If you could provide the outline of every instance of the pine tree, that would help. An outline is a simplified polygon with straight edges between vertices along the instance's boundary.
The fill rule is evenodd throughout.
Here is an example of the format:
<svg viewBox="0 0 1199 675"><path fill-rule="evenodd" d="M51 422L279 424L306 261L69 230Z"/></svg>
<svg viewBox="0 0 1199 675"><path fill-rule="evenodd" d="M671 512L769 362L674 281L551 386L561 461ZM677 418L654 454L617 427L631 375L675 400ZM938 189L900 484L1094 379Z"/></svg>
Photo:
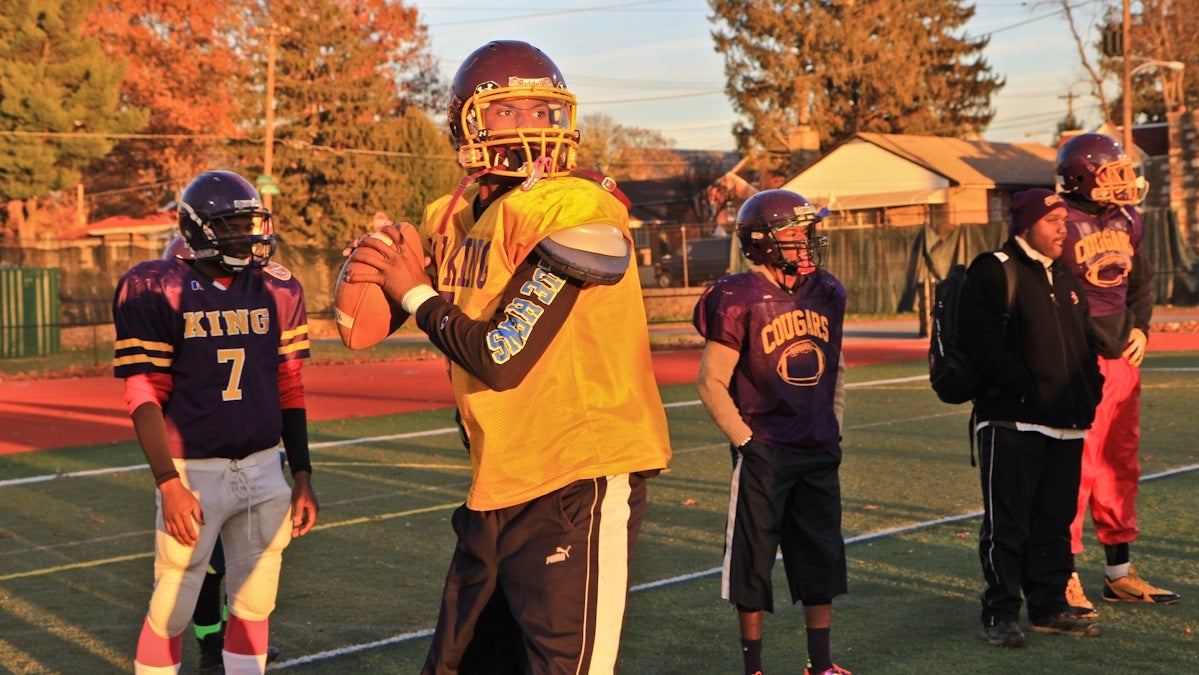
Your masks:
<svg viewBox="0 0 1199 675"><path fill-rule="evenodd" d="M909 133L973 138L978 136L995 115L989 100L1005 82L992 72L981 53L990 40L955 34L974 14L973 6L963 7L959 0L897 0L885 3L865 0L784 0L766 3L755 0L711 0L718 29L713 34L717 52L724 54L728 93L743 119L733 126L741 152L762 149L786 155L788 134L799 127L816 129L822 151L858 132Z"/></svg>
<svg viewBox="0 0 1199 675"><path fill-rule="evenodd" d="M119 84L126 68L106 57L97 39L84 37L82 30L95 0L63 0L59 2L27 2L0 0L0 96L0 131L10 132L0 136L0 197L9 202L9 230L22 230L22 236L33 234L21 222L40 198L78 183L83 166L110 151L114 142L109 134L134 132L146 124L145 113L120 106ZM74 224L58 223L57 229Z"/></svg>

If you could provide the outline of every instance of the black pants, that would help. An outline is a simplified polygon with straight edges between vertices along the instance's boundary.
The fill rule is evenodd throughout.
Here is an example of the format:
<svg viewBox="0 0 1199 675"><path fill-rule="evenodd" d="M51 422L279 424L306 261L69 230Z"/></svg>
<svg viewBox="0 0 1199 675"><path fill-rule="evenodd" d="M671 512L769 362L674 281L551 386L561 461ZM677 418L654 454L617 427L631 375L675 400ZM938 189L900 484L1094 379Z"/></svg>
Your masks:
<svg viewBox="0 0 1199 675"><path fill-rule="evenodd" d="M1067 610L1064 591L1072 570L1069 527L1076 511L1083 439L1059 440L1037 432L990 425L978 432L984 516L979 535L979 554L986 585L982 598L982 619L984 626L1019 619L1023 596L1027 602L1029 620L1033 622Z"/></svg>

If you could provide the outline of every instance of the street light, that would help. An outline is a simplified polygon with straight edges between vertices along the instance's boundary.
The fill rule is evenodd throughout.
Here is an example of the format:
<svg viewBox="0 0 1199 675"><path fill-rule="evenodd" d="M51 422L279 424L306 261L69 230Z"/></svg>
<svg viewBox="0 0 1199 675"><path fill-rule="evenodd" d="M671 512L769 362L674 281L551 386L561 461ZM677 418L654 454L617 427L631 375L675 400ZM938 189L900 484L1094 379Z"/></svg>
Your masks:
<svg viewBox="0 0 1199 675"><path fill-rule="evenodd" d="M1145 60L1132 68L1128 67L1129 60L1125 58L1123 97L1123 105L1125 152L1132 156L1132 119L1130 90L1132 78L1141 72L1154 68L1162 68L1171 72L1181 74L1185 69L1185 64L1179 61L1151 60ZM1167 113L1175 108L1175 103L1171 86L1163 76L1163 93Z"/></svg>
<svg viewBox="0 0 1199 675"><path fill-rule="evenodd" d="M1130 71L1130 77L1134 77L1141 71L1156 67L1161 67L1174 72L1182 72L1185 68L1185 63L1178 61L1149 60L1138 65Z"/></svg>

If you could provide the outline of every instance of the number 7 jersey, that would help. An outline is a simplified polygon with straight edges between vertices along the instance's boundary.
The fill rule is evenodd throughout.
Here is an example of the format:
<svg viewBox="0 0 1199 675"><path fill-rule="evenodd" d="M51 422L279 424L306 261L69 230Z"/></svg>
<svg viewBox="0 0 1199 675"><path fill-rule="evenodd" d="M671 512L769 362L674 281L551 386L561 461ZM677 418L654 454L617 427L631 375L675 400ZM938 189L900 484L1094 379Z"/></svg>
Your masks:
<svg viewBox="0 0 1199 675"><path fill-rule="evenodd" d="M126 272L118 284L112 308L116 330L114 376L123 378L138 374L165 374L173 377L173 389L163 405L172 455L179 458L223 457L236 460L278 444L282 430L278 370L283 361L308 358L310 346L302 286L289 270L275 263L238 273L227 290L180 260L144 261Z"/></svg>

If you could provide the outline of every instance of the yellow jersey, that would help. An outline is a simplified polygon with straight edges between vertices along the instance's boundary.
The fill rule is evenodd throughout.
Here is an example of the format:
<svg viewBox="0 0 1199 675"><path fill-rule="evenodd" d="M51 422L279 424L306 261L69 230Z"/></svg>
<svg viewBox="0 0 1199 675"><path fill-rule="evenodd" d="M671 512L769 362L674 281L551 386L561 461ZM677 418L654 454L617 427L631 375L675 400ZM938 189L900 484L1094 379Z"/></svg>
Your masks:
<svg viewBox="0 0 1199 675"><path fill-rule="evenodd" d="M632 261L630 271L615 285L585 287L555 339L517 387L495 392L454 362L449 372L463 424L469 437L473 479L466 502L472 510L493 510L526 502L584 478L665 469L671 454L664 411L652 369L645 312L638 275ZM471 185L457 201L447 195L427 207L421 229L423 241L435 263L437 291L473 320L488 320L497 312L512 274L544 237L559 230L588 223L616 226L632 246L626 209L615 197L590 180L572 176L538 181L528 192L516 187L494 201L475 222L471 207L478 193L478 185Z"/></svg>

